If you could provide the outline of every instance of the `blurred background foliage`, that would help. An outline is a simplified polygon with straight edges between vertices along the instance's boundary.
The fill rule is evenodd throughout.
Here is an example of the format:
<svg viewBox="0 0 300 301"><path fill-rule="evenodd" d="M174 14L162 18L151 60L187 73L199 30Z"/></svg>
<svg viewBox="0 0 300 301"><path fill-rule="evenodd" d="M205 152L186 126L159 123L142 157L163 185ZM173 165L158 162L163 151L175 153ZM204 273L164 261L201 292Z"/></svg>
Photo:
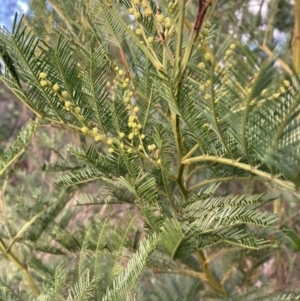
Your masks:
<svg viewBox="0 0 300 301"><path fill-rule="evenodd" d="M68 191L60 192L52 185L51 178L43 162L53 163L59 160L73 160L65 155L65 144L72 143L79 146L82 138L75 134L54 129L49 125L39 129L30 147L6 177L0 179L0 228L5 237L13 237L20 229L20 225L30 221L33 216L45 209L56 200L62 199L57 204L57 215L52 212L50 221L44 216L44 229L35 229L30 225L24 240L29 238L32 243L38 243L38 238L50 223L55 223L58 228L65 229L66 233L60 240L56 237L56 243L61 241L60 247L64 245L63 239L73 232L76 225L92 216L100 214L117 220L129 205L119 205L84 207L75 207L75 196L80 191ZM223 271L228 271L220 282L225 284L228 290L233 290L238 286L244 290L251 286L269 285L270 291L275 292L284 289L299 289L300 247L298 236L300 232L300 216L299 195L280 191L280 197L271 205L266 205L269 209L278 213L281 219L280 227L285 227L288 235L275 237L280 243L280 250L242 251L237 248L211 248L208 259L215 275L224 275ZM239 0L233 1L219 0L211 21L216 31L216 44L221 43L229 36L249 44L253 50L267 60L269 56L274 54L286 62L291 55L291 45L294 22L292 0L255 0L249 1ZM2 0L0 8L1 23L10 29L12 17L16 10L21 11L22 4L27 3L26 24L51 45L55 45L60 34L67 36L75 43L82 45L93 42L91 28L83 19L84 7L81 14L77 9L83 1L79 0L36 0L22 1ZM1 141L0 154L5 152L5 144L9 142L24 123L33 116L1 82L0 84L0 137ZM145 272L136 290L147 296L147 300L175 300L176 291L183 292L180 288L187 287L186 282L193 283L190 277L183 278L175 275L162 274L154 269ZM24 261L52 261L54 265L63 255L55 245L46 248L47 243L51 241L54 235L47 232L40 246L41 252L32 254L29 244L21 250ZM219 195L260 193L267 191L271 192L274 188L260 182L242 182L232 181L221 185L218 191ZM21 280L15 265L8 265L5 257L0 256L0 270L12 279ZM81 192L87 191L91 193L100 190L96 182L85 187ZM121 60L118 51L112 47L116 60ZM169 289L165 289L164 283L169 283ZM191 1L196 8L198 1ZM195 281L195 287L201 285ZM124 17L129 18L125 11Z"/></svg>

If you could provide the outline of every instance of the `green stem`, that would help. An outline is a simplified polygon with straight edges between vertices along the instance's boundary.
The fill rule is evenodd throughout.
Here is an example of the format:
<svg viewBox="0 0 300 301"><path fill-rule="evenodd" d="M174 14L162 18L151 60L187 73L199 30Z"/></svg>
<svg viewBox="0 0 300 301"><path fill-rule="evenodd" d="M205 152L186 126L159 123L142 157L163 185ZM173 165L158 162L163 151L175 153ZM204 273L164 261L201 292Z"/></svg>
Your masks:
<svg viewBox="0 0 300 301"><path fill-rule="evenodd" d="M207 282L211 289L215 291L224 296L226 296L227 295L223 288L222 287L216 280L211 273L207 263L206 264L206 259L204 254L202 250L198 250L196 254L199 262L200 262L201 265L204 273L207 279Z"/></svg>
<svg viewBox="0 0 300 301"><path fill-rule="evenodd" d="M199 162L212 162L219 163L239 168L240 169L244 170L261 177L265 179L273 182L285 188L290 190L294 190L295 189L294 185L290 182L278 179L267 173L247 164L241 163L236 160L224 158L222 157L213 156L209 156L203 155L204 156L199 156L187 159L181 161L182 164L189 164Z"/></svg>
<svg viewBox="0 0 300 301"><path fill-rule="evenodd" d="M27 267L27 265L22 263L10 250L6 252L6 247L2 239L0 239L0 247L7 258L13 263L17 266L22 273L24 277L27 281L35 297L37 297L40 295L40 291L35 282Z"/></svg>

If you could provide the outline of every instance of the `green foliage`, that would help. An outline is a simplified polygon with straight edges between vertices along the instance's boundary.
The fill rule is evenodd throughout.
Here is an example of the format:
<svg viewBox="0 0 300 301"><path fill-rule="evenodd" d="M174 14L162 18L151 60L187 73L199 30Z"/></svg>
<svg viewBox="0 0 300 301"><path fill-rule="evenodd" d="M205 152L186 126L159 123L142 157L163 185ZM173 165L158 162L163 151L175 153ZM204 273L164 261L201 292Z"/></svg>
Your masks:
<svg viewBox="0 0 300 301"><path fill-rule="evenodd" d="M282 190L297 194L300 184L300 92L298 75L283 73L276 64L276 58L266 61L241 42L232 43L230 38L209 48L213 37L218 34L207 19L214 9L216 2L209 6L200 0L197 17L193 17L193 6L183 1L144 1L135 5L129 1L93 1L66 1L60 8L53 3L53 8L67 26L68 32L59 29L56 44L40 38L24 25L25 21L15 19L12 34L3 28L0 34L1 57L6 65L0 79L37 117L37 121L29 123L11 144L0 163L2 173L7 177L3 183L4 190L11 166L25 150L36 131L47 124L58 130L66 130L80 135L81 146L69 144L61 151L56 151L58 159L56 164L43 162L42 169L52 174L51 191L47 200L45 190L40 189L29 202L21 193L16 208L9 215L17 214L22 217L21 223L16 224L5 221L0 239L1 253L19 269L28 287L24 292L12 288L11 279L2 279L1 291L4 297L37 300L138 300L149 288L140 280L149 272L148 279L153 279L152 271L177 274L173 279L175 286L188 277L197 278L190 285L189 289L174 296L167 290L148 299L163 300L167 298L182 300L210 299L206 289L203 294L203 280L219 299L235 298L236 292L243 290L242 282L255 286L248 279L255 269L243 267L242 256L253 256L255 251L267 257L279 241L274 234L280 218L263 205L277 199ZM79 224L75 231L68 226L73 216L65 208L76 193L77 205L128 204L132 213L126 213L115 226L106 219L96 218L87 225ZM218 195L218 184L232 179L265 181L274 187L273 194L233 195ZM72 4L75 16L80 16L87 39L74 39L79 26L61 15L61 8ZM296 294L283 293L269 300L291 300ZM213 257L227 258L227 265L215 267ZM54 267L39 258L39 251L53 259ZM93 182L98 189L90 194L88 187ZM123 16L129 9L136 20ZM119 52L121 60L114 59L112 50ZM236 298L250 300L246 292ZM18 275L17 282L20 287L22 282ZM255 291L251 295L259 299Z"/></svg>

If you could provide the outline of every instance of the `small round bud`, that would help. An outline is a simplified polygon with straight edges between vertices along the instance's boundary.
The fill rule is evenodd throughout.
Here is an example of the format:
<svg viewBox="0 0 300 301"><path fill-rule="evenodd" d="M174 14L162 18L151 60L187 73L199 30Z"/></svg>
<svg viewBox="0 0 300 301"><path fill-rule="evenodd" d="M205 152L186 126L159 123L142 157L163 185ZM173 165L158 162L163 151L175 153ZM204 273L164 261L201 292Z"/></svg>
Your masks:
<svg viewBox="0 0 300 301"><path fill-rule="evenodd" d="M129 139L132 140L134 136L133 132L132 134L131 132L128 136Z"/></svg>
<svg viewBox="0 0 300 301"><path fill-rule="evenodd" d="M78 107L75 107L74 111L76 114L80 114L81 110L81 108L77 106Z"/></svg>
<svg viewBox="0 0 300 301"><path fill-rule="evenodd" d="M156 19L158 23L162 23L164 20L164 16L161 14L157 15L156 14Z"/></svg>
<svg viewBox="0 0 300 301"><path fill-rule="evenodd" d="M211 59L210 58L210 54L209 53L205 53L204 55L204 59L207 60Z"/></svg>
<svg viewBox="0 0 300 301"><path fill-rule="evenodd" d="M210 21L206 21L204 25L205 28L210 29L211 27L211 22Z"/></svg>
<svg viewBox="0 0 300 301"><path fill-rule="evenodd" d="M128 86L128 85L125 81L122 85L122 86L125 90Z"/></svg>
<svg viewBox="0 0 300 301"><path fill-rule="evenodd" d="M96 135L98 132L98 128L97 127L93 127L92 129L92 133Z"/></svg>
<svg viewBox="0 0 300 301"><path fill-rule="evenodd" d="M142 140L145 139L145 134L142 134L141 137Z"/></svg>
<svg viewBox="0 0 300 301"><path fill-rule="evenodd" d="M119 135L120 138L124 138L125 137L125 133L124 132L120 132Z"/></svg>
<svg viewBox="0 0 300 301"><path fill-rule="evenodd" d="M128 14L134 14L134 8L129 8L128 12L130 13Z"/></svg>
<svg viewBox="0 0 300 301"><path fill-rule="evenodd" d="M47 75L47 73L43 72L42 71L39 75L39 78L42 79L46 79Z"/></svg>
<svg viewBox="0 0 300 301"><path fill-rule="evenodd" d="M126 107L127 110L131 110L132 109L132 105L130 104L129 103Z"/></svg>
<svg viewBox="0 0 300 301"><path fill-rule="evenodd" d="M96 135L94 139L96 140L94 141L101 141L102 139L101 135L97 134L99 135Z"/></svg>
<svg viewBox="0 0 300 301"><path fill-rule="evenodd" d="M288 88L290 86L290 82L288 80L284 80L283 83L284 86Z"/></svg>
<svg viewBox="0 0 300 301"><path fill-rule="evenodd" d="M143 149L143 145L141 144L139 144L138 149L141 150Z"/></svg>
<svg viewBox="0 0 300 301"><path fill-rule="evenodd" d="M148 41L149 44L152 44L154 40L154 38L152 37L148 37L147 41Z"/></svg>
<svg viewBox="0 0 300 301"><path fill-rule="evenodd" d="M138 35L142 35L143 33L142 29L140 28L139 28L135 30L135 33Z"/></svg>
<svg viewBox="0 0 300 301"><path fill-rule="evenodd" d="M198 68L203 70L204 68L205 70L205 64L202 62L200 62L197 66Z"/></svg>
<svg viewBox="0 0 300 301"><path fill-rule="evenodd" d="M281 86L279 89L280 94L281 93L285 93L286 92L285 87Z"/></svg>
<svg viewBox="0 0 300 301"><path fill-rule="evenodd" d="M64 90L65 91L62 91L61 95L63 98L67 98L68 96L68 92Z"/></svg>
<svg viewBox="0 0 300 301"><path fill-rule="evenodd" d="M132 153L132 148L129 147L127 150L128 153Z"/></svg>
<svg viewBox="0 0 300 301"><path fill-rule="evenodd" d="M110 137L108 140L107 138L107 143L108 145L112 145L113 143L113 141Z"/></svg>
<svg viewBox="0 0 300 301"><path fill-rule="evenodd" d="M205 94L204 99L206 100L210 100L211 96L210 94Z"/></svg>
<svg viewBox="0 0 300 301"><path fill-rule="evenodd" d="M108 151L109 153L113 153L114 151L114 149L113 148L109 148Z"/></svg>
<svg viewBox="0 0 300 301"><path fill-rule="evenodd" d="M118 73L121 77L124 73L123 70L119 70Z"/></svg>
<svg viewBox="0 0 300 301"><path fill-rule="evenodd" d="M157 162L158 165L162 164L161 163L161 159L158 159Z"/></svg>
<svg viewBox="0 0 300 301"><path fill-rule="evenodd" d="M41 79L40 84L42 87L46 87L47 85L47 81L46 80L42 80Z"/></svg>
<svg viewBox="0 0 300 301"><path fill-rule="evenodd" d="M114 69L115 72L116 70L116 72L120 69L116 66Z"/></svg>
<svg viewBox="0 0 300 301"><path fill-rule="evenodd" d="M279 98L280 94L278 93L274 93L273 96L274 100L275 99Z"/></svg>
<svg viewBox="0 0 300 301"><path fill-rule="evenodd" d="M71 102L70 101L66 101L65 103L65 107L70 107L71 106Z"/></svg>
<svg viewBox="0 0 300 301"><path fill-rule="evenodd" d="M54 92L57 92L60 88L58 84L56 83L55 83L52 88Z"/></svg>
<svg viewBox="0 0 300 301"><path fill-rule="evenodd" d="M230 50L234 50L236 47L237 46L233 43L231 44L230 44L229 48Z"/></svg>
<svg viewBox="0 0 300 301"><path fill-rule="evenodd" d="M139 12L135 12L134 15L134 17L137 21L141 16L141 14Z"/></svg>
<svg viewBox="0 0 300 301"><path fill-rule="evenodd" d="M85 135L87 133L89 129L85 126L81 128L81 130Z"/></svg>
<svg viewBox="0 0 300 301"><path fill-rule="evenodd" d="M233 50L230 49L226 50L225 54L226 56L230 56L232 52L232 51Z"/></svg>
<svg viewBox="0 0 300 301"><path fill-rule="evenodd" d="M139 109L136 105L133 109L133 112L137 113L139 110Z"/></svg>
<svg viewBox="0 0 300 301"><path fill-rule="evenodd" d="M204 37L208 36L209 33L209 29L205 28L201 31L201 32L203 36Z"/></svg>
<svg viewBox="0 0 300 301"><path fill-rule="evenodd" d="M152 13L153 13L151 9L150 8L146 8L148 9L145 9L144 13L146 17L151 17Z"/></svg>
<svg viewBox="0 0 300 301"><path fill-rule="evenodd" d="M199 89L200 91L204 91L205 89L205 85L201 84L200 86L199 84Z"/></svg>
<svg viewBox="0 0 300 301"><path fill-rule="evenodd" d="M131 97L133 96L133 92L131 91L129 91L128 96Z"/></svg>

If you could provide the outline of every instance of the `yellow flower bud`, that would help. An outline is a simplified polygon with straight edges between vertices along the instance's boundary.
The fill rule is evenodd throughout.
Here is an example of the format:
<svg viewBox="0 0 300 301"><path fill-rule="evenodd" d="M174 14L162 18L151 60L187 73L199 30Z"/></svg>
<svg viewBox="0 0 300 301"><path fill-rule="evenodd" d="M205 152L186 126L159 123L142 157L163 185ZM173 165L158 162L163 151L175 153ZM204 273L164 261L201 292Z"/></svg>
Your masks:
<svg viewBox="0 0 300 301"><path fill-rule="evenodd" d="M96 140L94 141L101 141L102 139L101 135L96 135L94 139Z"/></svg>
<svg viewBox="0 0 300 301"><path fill-rule="evenodd" d="M284 80L283 83L283 84L285 87L289 87L290 86L290 82L288 80Z"/></svg>
<svg viewBox="0 0 300 301"><path fill-rule="evenodd" d="M201 62L197 65L199 69L205 69L205 64L202 62Z"/></svg>
<svg viewBox="0 0 300 301"><path fill-rule="evenodd" d="M66 107L70 107L71 105L70 101L66 101L65 104Z"/></svg>
<svg viewBox="0 0 300 301"><path fill-rule="evenodd" d="M236 46L233 42L229 47L230 50L234 50L236 47Z"/></svg>
<svg viewBox="0 0 300 301"><path fill-rule="evenodd" d="M282 85L279 89L280 94L281 93L285 93L286 91L284 87Z"/></svg>
<svg viewBox="0 0 300 301"><path fill-rule="evenodd" d="M55 83L52 88L54 92L57 92L60 88L58 84L56 83Z"/></svg>
<svg viewBox="0 0 300 301"><path fill-rule="evenodd" d="M85 135L87 133L89 129L85 126L81 128L81 130Z"/></svg>
<svg viewBox="0 0 300 301"><path fill-rule="evenodd" d="M207 60L211 59L210 58L210 54L209 53L205 53L204 55L204 59Z"/></svg>
<svg viewBox="0 0 300 301"><path fill-rule="evenodd" d="M128 85L125 81L122 85L122 86L124 89L128 87Z"/></svg>
<svg viewBox="0 0 300 301"><path fill-rule="evenodd" d="M132 97L133 96L133 92L131 90L128 94L129 97Z"/></svg>
<svg viewBox="0 0 300 301"><path fill-rule="evenodd" d="M113 148L109 148L108 151L109 153L113 153L114 151L114 149Z"/></svg>
<svg viewBox="0 0 300 301"><path fill-rule="evenodd" d="M40 83L41 86L43 87L47 86L47 81L45 80L41 80Z"/></svg>
<svg viewBox="0 0 300 301"><path fill-rule="evenodd" d="M164 20L164 16L161 14L157 15L156 14L156 19L158 23L162 23Z"/></svg>
<svg viewBox="0 0 300 301"><path fill-rule="evenodd" d="M113 141L110 137L108 140L107 138L107 143L108 145L112 145L113 143Z"/></svg>
<svg viewBox="0 0 300 301"><path fill-rule="evenodd" d="M133 132L132 134L131 132L128 136L129 139L132 140L134 136Z"/></svg>
<svg viewBox="0 0 300 301"><path fill-rule="evenodd" d="M125 133L124 132L120 132L119 135L120 138L124 138L125 137Z"/></svg>
<svg viewBox="0 0 300 301"><path fill-rule="evenodd" d="M142 134L141 137L142 140L145 139L145 134Z"/></svg>
<svg viewBox="0 0 300 301"><path fill-rule="evenodd" d="M151 17L152 13L153 13L151 9L149 8L147 8L147 10L146 8L144 12L145 16L150 17Z"/></svg>
<svg viewBox="0 0 300 301"><path fill-rule="evenodd" d="M118 73L121 77L124 73L123 70L119 70Z"/></svg>
<svg viewBox="0 0 300 301"><path fill-rule="evenodd" d="M142 29L140 28L139 28L135 30L135 33L138 35L142 35L143 33Z"/></svg>
<svg viewBox="0 0 300 301"><path fill-rule="evenodd" d="M139 109L136 105L133 109L133 110L136 114L139 110Z"/></svg>
<svg viewBox="0 0 300 301"><path fill-rule="evenodd" d="M205 85L201 84L200 86L199 84L199 89L200 91L204 91L205 89Z"/></svg>
<svg viewBox="0 0 300 301"><path fill-rule="evenodd" d="M154 40L154 38L152 37L148 37L147 41L148 41L149 44L152 44Z"/></svg>
<svg viewBox="0 0 300 301"><path fill-rule="evenodd" d="M77 108L76 106L74 110L76 114L79 114L81 112L81 108L77 106Z"/></svg>
<svg viewBox="0 0 300 301"><path fill-rule="evenodd" d="M98 132L98 128L97 127L93 127L92 129L92 133L96 135Z"/></svg>
<svg viewBox="0 0 300 301"><path fill-rule="evenodd" d="M43 72L42 71L39 75L39 78L42 79L46 79L47 75L47 73Z"/></svg>
<svg viewBox="0 0 300 301"><path fill-rule="evenodd" d="M228 56L232 53L232 50L228 49L227 51L226 49L225 55Z"/></svg>
<svg viewBox="0 0 300 301"><path fill-rule="evenodd" d="M141 14L139 12L135 12L134 14L134 18L137 20L140 18Z"/></svg>
<svg viewBox="0 0 300 301"><path fill-rule="evenodd" d="M134 14L134 8L129 8L128 12L130 13L128 14Z"/></svg>
<svg viewBox="0 0 300 301"><path fill-rule="evenodd" d="M68 96L68 92L64 90L65 91L62 91L61 95L63 98L67 98Z"/></svg>

